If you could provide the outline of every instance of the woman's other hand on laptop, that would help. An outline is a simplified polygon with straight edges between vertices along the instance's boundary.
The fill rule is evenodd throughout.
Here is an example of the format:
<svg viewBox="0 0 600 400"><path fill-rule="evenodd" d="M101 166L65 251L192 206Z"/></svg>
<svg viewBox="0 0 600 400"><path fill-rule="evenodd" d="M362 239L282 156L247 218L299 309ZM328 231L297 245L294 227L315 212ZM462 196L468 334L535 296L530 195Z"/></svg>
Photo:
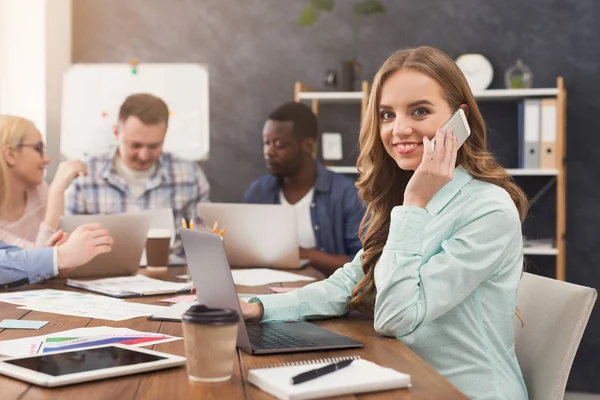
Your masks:
<svg viewBox="0 0 600 400"><path fill-rule="evenodd" d="M245 321L250 322L260 322L263 316L264 312L264 307L260 301L252 303L247 303L240 299L240 307Z"/></svg>
<svg viewBox="0 0 600 400"><path fill-rule="evenodd" d="M88 262L98 255L111 251L113 240L108 231L99 224L94 223L92 224L85 224L80 226L71 233L65 243L58 245L58 268L60 272L65 273L69 270L84 264Z"/></svg>

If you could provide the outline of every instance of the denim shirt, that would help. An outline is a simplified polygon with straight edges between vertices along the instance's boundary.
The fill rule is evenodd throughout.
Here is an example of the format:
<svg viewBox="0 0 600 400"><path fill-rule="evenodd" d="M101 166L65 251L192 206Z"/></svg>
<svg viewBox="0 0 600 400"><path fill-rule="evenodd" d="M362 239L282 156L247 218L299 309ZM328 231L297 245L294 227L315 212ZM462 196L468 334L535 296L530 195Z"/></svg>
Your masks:
<svg viewBox="0 0 600 400"><path fill-rule="evenodd" d="M26 250L12 246L0 241L0 289L4 289L18 285L38 283L43 280L52 278L58 274L58 270L56 260L56 247L49 247Z"/></svg>
<svg viewBox="0 0 600 400"><path fill-rule="evenodd" d="M310 211L313 229L318 250L331 254L339 254L348 255L351 259L363 247L358 237L359 225L364 215L365 209L358 197L357 190L352 179L329 170L317 162L317 176L314 188L314 193ZM265 175L252 183L243 198L243 203L270 204L280 204L281 180L275 175Z"/></svg>

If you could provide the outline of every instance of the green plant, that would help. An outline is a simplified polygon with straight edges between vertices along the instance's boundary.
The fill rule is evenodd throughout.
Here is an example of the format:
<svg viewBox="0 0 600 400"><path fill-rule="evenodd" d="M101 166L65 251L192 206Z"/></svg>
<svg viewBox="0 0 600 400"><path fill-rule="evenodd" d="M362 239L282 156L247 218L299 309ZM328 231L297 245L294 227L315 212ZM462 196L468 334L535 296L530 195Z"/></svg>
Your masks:
<svg viewBox="0 0 600 400"><path fill-rule="evenodd" d="M353 11L354 17L352 23L354 55L354 59L356 59L357 39L357 34L360 18L371 15L386 12L385 6L378 0L362 0L354 4ZM321 12L331 12L333 9L335 4L334 0L309 0L309 4L304 8L297 22L300 27L307 27L315 24Z"/></svg>
<svg viewBox="0 0 600 400"><path fill-rule="evenodd" d="M334 6L334 0L310 0L308 5L304 9L298 21L298 25L304 27L311 26L315 24L321 11L325 11L329 12L333 10ZM353 12L356 19L362 17L385 12L386 10L385 6L378 0L363 0L353 6Z"/></svg>

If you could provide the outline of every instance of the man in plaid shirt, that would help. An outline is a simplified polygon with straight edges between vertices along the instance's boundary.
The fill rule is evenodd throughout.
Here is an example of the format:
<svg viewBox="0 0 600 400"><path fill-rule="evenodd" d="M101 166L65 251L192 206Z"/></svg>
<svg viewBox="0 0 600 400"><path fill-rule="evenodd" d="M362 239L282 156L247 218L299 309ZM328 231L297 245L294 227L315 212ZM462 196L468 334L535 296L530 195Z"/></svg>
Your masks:
<svg viewBox="0 0 600 400"><path fill-rule="evenodd" d="M128 97L122 105L119 112L118 125L114 128L118 144L104 155L94 156L87 160L88 175L77 178L68 190L66 196L66 211L71 214L104 214L128 212L160 208L172 208L176 224L183 217L189 218L194 217L197 203L209 201L209 193L210 187L205 175L198 165L162 151L168 123L169 114L168 107L162 99L149 94L135 94ZM182 256L184 251L178 234L172 250L175 255Z"/></svg>

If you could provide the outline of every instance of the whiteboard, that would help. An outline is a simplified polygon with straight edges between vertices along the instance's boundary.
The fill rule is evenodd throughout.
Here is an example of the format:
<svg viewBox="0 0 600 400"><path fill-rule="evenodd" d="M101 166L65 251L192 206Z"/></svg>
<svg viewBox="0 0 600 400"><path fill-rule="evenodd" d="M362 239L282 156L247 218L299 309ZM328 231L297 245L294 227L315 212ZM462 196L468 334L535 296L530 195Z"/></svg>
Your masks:
<svg viewBox="0 0 600 400"><path fill-rule="evenodd" d="M87 156L105 152L116 142L112 128L117 124L119 108L128 95L136 93L149 93L160 97L166 102L170 112L168 128L163 149L190 160L207 159L209 154L209 80L207 67L199 64L161 63L139 63L135 69L129 64L75 64L64 73L63 86L61 132L61 153L68 159L77 159Z"/></svg>

